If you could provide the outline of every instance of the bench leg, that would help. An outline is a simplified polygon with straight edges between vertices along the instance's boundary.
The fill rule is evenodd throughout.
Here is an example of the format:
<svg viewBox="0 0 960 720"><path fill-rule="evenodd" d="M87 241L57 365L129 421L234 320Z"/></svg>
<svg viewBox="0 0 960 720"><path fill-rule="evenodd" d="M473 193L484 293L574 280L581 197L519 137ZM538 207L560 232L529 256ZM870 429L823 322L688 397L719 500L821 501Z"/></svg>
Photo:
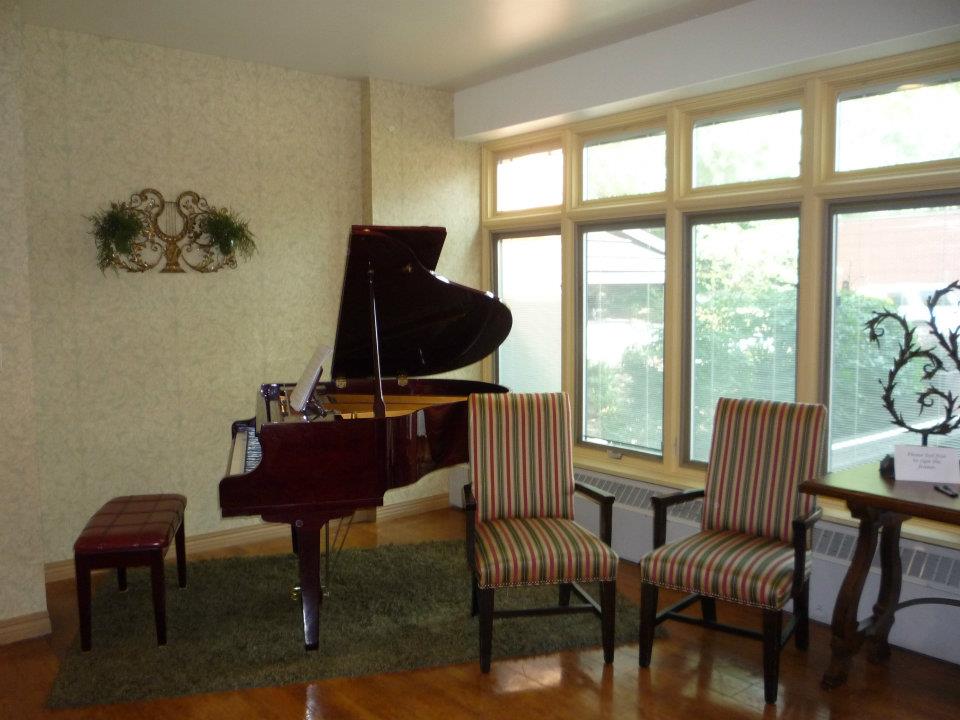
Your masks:
<svg viewBox="0 0 960 720"><path fill-rule="evenodd" d="M185 538L184 522L182 521L178 530L175 536L176 556L177 560L178 584L180 588L185 588L187 583L186 578Z"/></svg>
<svg viewBox="0 0 960 720"><path fill-rule="evenodd" d="M89 651L91 647L91 599L90 568L82 556L75 556L75 571L80 628L81 646L81 651Z"/></svg>
<svg viewBox="0 0 960 720"><path fill-rule="evenodd" d="M117 578L119 591L123 592L127 590L127 571L126 567L118 567L116 573L117 571Z"/></svg>
<svg viewBox="0 0 960 720"><path fill-rule="evenodd" d="M163 556L162 550L152 554L150 562L153 604L158 645L166 645L165 595L165 580Z"/></svg>

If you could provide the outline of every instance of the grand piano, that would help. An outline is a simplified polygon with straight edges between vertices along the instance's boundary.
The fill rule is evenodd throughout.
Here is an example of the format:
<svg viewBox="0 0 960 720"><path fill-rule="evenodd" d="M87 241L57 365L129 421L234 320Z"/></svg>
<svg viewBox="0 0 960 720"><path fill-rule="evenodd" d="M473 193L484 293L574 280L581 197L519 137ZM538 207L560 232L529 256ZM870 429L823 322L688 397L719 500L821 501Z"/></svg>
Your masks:
<svg viewBox="0 0 960 720"><path fill-rule="evenodd" d="M223 517L258 515L268 522L290 523L297 546L305 648L315 650L319 645L321 532L328 521L349 516L356 510L382 505L386 490L408 485L434 470L467 461L467 396L479 392L506 392L503 386L475 381L422 378L466 366L486 357L504 341L512 325L510 310L493 295L456 284L434 273L446 233L444 228L353 226L350 237L329 381L316 383L307 408L299 413L291 400L293 384L273 383L262 385L256 397L256 417L235 422L227 475L219 483L219 500Z"/></svg>

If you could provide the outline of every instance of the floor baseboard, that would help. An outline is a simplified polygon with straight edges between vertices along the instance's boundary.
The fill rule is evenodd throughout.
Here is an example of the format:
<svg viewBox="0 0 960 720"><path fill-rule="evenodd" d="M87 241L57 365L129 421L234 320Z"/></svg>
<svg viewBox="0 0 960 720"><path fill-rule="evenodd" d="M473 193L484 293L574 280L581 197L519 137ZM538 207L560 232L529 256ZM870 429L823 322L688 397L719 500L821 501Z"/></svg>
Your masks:
<svg viewBox="0 0 960 720"><path fill-rule="evenodd" d="M45 611L0 620L0 646L49 634L51 630L51 625L49 614Z"/></svg>
<svg viewBox="0 0 960 720"><path fill-rule="evenodd" d="M382 506L376 508L376 520L384 520L419 514L449 507L449 499L446 493L434 495Z"/></svg>

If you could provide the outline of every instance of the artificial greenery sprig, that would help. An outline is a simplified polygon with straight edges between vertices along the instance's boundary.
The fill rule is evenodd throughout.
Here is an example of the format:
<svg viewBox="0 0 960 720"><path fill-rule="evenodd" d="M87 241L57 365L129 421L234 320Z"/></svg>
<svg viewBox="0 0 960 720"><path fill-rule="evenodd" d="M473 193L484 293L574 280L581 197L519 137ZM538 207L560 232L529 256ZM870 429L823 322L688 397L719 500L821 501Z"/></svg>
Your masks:
<svg viewBox="0 0 960 720"><path fill-rule="evenodd" d="M204 215L200 221L200 230L211 238L212 243L224 257L229 257L238 254L248 260L256 249L253 235L249 229L247 221L227 209L215 209Z"/></svg>
<svg viewBox="0 0 960 720"><path fill-rule="evenodd" d="M112 265L116 269L115 259L119 255L129 255L133 252L135 239L144 231L144 223L139 213L123 204L111 203L110 208L96 213L88 218L93 226L90 233L95 239L97 251L97 266L103 272Z"/></svg>

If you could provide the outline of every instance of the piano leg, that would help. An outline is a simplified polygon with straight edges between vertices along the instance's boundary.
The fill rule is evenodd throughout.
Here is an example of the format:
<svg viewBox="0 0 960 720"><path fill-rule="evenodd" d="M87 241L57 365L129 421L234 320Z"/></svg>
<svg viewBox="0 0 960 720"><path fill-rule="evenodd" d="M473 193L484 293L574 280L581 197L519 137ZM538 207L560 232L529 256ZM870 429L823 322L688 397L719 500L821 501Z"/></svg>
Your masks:
<svg viewBox="0 0 960 720"><path fill-rule="evenodd" d="M304 640L306 650L317 650L319 645L319 624L322 595L320 584L320 540L321 527L303 526L296 528L302 608L303 616Z"/></svg>

